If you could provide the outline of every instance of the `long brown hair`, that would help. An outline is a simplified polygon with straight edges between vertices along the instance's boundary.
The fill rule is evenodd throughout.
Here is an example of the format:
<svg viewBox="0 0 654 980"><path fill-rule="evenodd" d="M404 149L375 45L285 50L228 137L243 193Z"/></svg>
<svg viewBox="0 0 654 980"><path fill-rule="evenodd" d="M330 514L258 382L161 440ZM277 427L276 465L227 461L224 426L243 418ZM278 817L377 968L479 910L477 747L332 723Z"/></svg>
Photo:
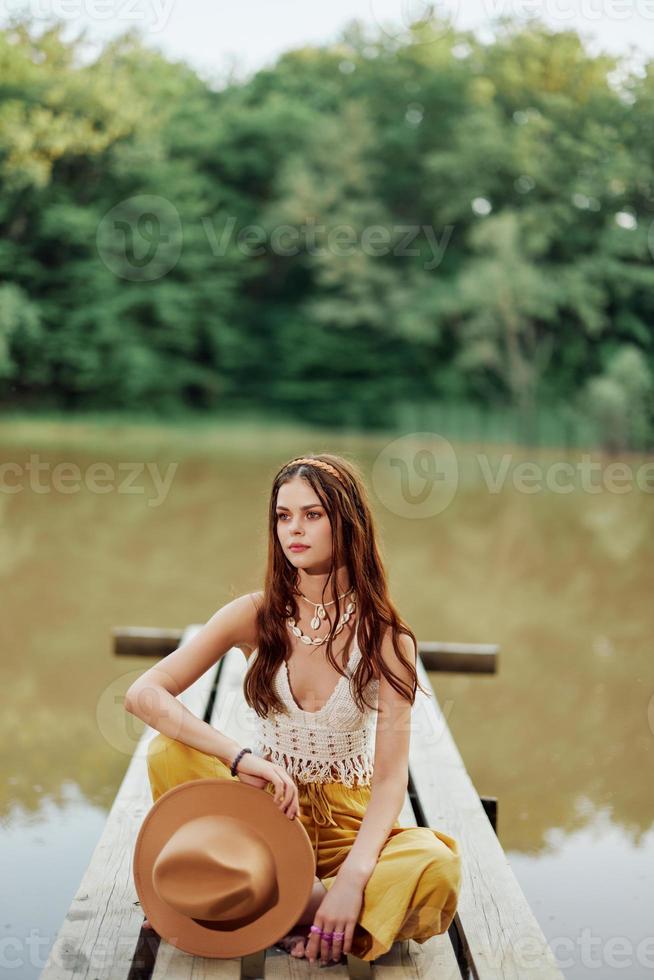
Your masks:
<svg viewBox="0 0 654 980"><path fill-rule="evenodd" d="M401 618L390 598L385 571L377 545L375 528L362 475L353 463L336 454L320 453L295 458L300 460L308 458L331 465L339 473L338 477L322 467L292 460L279 470L273 481L269 507L269 546L263 598L257 613L257 654L249 668L244 681L244 698L260 717L272 710L283 713L287 710L274 690L273 679L278 668L291 652L291 641L286 621L290 604L293 618L299 619L296 590L299 586L299 571L287 558L278 539L276 507L280 487L297 476L306 480L315 491L329 517L332 533L332 561L325 585L335 578L336 569L344 564L357 597L356 615L361 659L352 679L354 687L353 696L359 710L365 705L374 709L364 698L365 689L375 673L384 675L393 688L413 705L417 688L429 696L417 679L417 671L403 654L398 643L398 635L403 632L412 638L417 658L417 640L411 629ZM411 674L411 685L388 669L381 656L381 644L387 627L391 627L393 646L397 657ZM328 660L338 673L343 673L332 656L332 639L330 635L325 647ZM336 594L333 622L339 622L342 610Z"/></svg>

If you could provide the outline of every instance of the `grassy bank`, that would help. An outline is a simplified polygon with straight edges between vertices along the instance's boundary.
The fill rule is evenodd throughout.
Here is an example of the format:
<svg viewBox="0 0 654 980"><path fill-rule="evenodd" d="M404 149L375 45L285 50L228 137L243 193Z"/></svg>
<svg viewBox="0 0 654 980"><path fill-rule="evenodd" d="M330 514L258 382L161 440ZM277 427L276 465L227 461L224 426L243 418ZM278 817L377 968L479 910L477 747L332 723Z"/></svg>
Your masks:
<svg viewBox="0 0 654 980"><path fill-rule="evenodd" d="M368 431L356 426L354 419L349 427L321 427L298 423L273 413L257 413L215 416L183 413L163 418L145 414L110 412L17 411L0 413L0 441L5 447L13 445L44 450L62 448L96 451L106 448L115 451L117 443L124 452L173 452L192 455L221 450L250 456L254 453L275 456L288 450L289 443L300 446L299 451L319 451L333 445L352 449L381 446L394 438L415 433L434 433L458 444L539 449L592 451L603 455L602 434L597 427L563 407L540 408L529 422L512 410L449 402L427 404L409 403L396 405L394 427ZM648 455L647 450L639 450L636 455ZM620 450L620 457L629 452Z"/></svg>

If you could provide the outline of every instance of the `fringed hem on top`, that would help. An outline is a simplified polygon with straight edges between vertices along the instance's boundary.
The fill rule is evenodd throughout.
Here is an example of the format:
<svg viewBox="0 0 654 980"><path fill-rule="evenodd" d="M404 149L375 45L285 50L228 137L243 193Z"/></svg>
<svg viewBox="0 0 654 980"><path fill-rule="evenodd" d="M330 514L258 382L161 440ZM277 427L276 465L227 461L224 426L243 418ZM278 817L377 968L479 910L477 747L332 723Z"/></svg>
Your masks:
<svg viewBox="0 0 654 980"><path fill-rule="evenodd" d="M373 759L369 756L357 756L341 759L321 760L290 755L273 747L263 745L258 748L257 753L283 768L299 783L327 782L338 781L351 788L360 785L370 785L373 773Z"/></svg>

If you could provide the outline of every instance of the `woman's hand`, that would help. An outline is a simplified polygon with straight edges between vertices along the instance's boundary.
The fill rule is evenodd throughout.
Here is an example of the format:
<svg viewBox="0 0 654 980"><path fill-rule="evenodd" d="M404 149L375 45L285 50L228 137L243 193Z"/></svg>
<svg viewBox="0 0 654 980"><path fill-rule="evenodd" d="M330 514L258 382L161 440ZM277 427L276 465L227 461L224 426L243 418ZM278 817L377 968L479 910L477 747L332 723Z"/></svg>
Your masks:
<svg viewBox="0 0 654 980"><path fill-rule="evenodd" d="M298 790L296 784L284 768L278 765L251 753L246 753L239 761L236 775L241 781L257 788L263 789L271 782L275 790L274 795L275 801L289 818L293 819L298 813L299 809Z"/></svg>
<svg viewBox="0 0 654 980"><path fill-rule="evenodd" d="M319 954L322 963L327 963L330 959L339 960L342 953L350 953L354 930L362 906L365 887L349 879L341 879L337 877L315 913L313 924L324 931L345 933L344 938L336 938L329 941L323 940L318 933L309 932L309 940L305 950L305 956L313 963Z"/></svg>

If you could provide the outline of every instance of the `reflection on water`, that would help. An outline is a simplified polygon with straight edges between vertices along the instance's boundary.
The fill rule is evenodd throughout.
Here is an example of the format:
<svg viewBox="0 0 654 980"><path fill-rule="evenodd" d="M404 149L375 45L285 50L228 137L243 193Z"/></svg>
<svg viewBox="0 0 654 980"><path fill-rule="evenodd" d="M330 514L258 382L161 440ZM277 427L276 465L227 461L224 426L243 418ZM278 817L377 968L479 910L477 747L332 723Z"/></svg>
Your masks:
<svg viewBox="0 0 654 980"><path fill-rule="evenodd" d="M15 464L5 484L23 482L19 491L0 493L0 571L4 601L0 621L2 682L0 815L8 861L20 857L21 902L4 895L3 936L10 939L13 978L34 977L41 971L24 944L31 929L51 942L80 880L127 765L138 730L126 731L121 694L150 661L113 658L109 633L113 625L179 626L204 621L230 597L260 587L265 557L266 505L270 481L280 463L300 453L328 449L353 455L366 476L396 603L420 639L500 643L498 676L430 676L478 792L499 797L499 838L548 938L570 937L572 956L559 959L567 977L599 976L578 950L584 926L600 937L601 976L614 975L606 945L615 936L629 937L633 951L629 980L650 974L635 954L635 943L652 932L653 803L651 781L654 752L652 567L654 495L640 489L558 492L546 486L530 493L512 477L494 492L478 453L495 472L508 451L514 465L529 460L545 467L557 461L554 453L457 446L458 484L446 507L418 516L370 478L384 439L242 435L242 440L207 429L199 437L185 433L76 430L37 442L32 429L18 435L0 427L2 462ZM60 463L70 464L68 491L55 472ZM41 483L29 483L29 462L39 463Z"/></svg>

